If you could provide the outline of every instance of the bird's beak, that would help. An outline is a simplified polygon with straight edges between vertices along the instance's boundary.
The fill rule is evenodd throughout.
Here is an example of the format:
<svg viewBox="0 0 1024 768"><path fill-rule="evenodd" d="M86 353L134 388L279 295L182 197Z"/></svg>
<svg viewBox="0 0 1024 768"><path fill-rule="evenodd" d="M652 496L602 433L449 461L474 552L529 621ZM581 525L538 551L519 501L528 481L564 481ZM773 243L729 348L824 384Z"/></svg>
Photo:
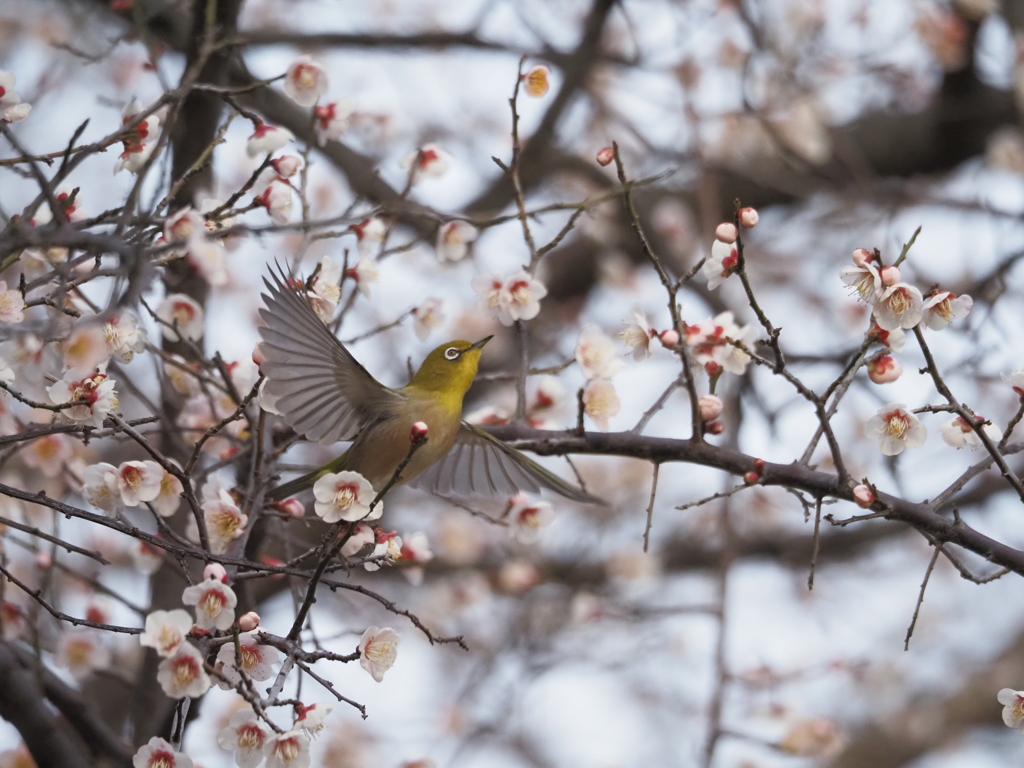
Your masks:
<svg viewBox="0 0 1024 768"><path fill-rule="evenodd" d="M493 335L490 335L474 343L468 348L464 351L468 352L469 351L483 348L493 337Z"/></svg>

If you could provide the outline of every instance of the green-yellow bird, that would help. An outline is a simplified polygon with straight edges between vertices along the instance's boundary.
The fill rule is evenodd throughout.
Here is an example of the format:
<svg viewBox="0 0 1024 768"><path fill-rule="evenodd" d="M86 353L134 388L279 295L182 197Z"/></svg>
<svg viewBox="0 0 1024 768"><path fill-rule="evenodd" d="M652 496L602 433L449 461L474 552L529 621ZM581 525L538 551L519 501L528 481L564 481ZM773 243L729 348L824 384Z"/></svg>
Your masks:
<svg viewBox="0 0 1024 768"><path fill-rule="evenodd" d="M476 376L482 348L491 337L473 343L459 339L439 346L428 355L409 384L399 390L384 386L364 369L316 315L306 297L272 271L260 313L265 325L261 328L265 392L292 428L310 440L326 445L351 440L350 449L321 468L273 489L269 497L280 500L312 486L322 475L346 470L360 473L379 491L392 477L409 450L411 429L417 421L427 424L428 438L403 471L400 482L449 498L461 499L484 496L505 497L548 489L578 502L601 502L569 484L529 458L480 429L462 421L463 398Z"/></svg>

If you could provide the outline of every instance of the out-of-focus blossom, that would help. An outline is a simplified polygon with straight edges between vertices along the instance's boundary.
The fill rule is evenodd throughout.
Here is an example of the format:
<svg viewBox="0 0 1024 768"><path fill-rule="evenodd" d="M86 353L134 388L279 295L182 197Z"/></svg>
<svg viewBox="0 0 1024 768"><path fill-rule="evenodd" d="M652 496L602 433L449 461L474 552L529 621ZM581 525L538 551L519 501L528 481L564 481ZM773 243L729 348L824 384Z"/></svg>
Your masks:
<svg viewBox="0 0 1024 768"><path fill-rule="evenodd" d="M545 375L540 377L533 402L530 408L531 412L548 410L558 405L564 395L564 388L561 382L557 377L550 375Z"/></svg>
<svg viewBox="0 0 1024 768"><path fill-rule="evenodd" d="M650 356L650 341L657 333L650 325L643 310L635 306L631 308L632 319L622 320L627 327L618 334L632 351L635 362L642 362Z"/></svg>
<svg viewBox="0 0 1024 768"><path fill-rule="evenodd" d="M46 477L53 478L63 473L65 465L72 455L72 445L70 439L64 434L51 434L39 437L31 441L28 447L20 452L23 463L28 467L39 471Z"/></svg>
<svg viewBox="0 0 1024 768"><path fill-rule="evenodd" d="M217 742L222 749L232 752L237 766L241 768L255 768L264 759L263 751L272 731L255 714L250 708L233 713L227 726L218 733Z"/></svg>
<svg viewBox="0 0 1024 768"><path fill-rule="evenodd" d="M8 123L17 122L25 118L31 110L31 105L21 101L19 93L15 90L16 78L14 74L9 72L0 70L0 110L3 114L2 121Z"/></svg>
<svg viewBox="0 0 1024 768"><path fill-rule="evenodd" d="M431 297L412 310L414 321L414 332L421 341L425 340L433 329L443 324L445 317L441 310L442 300Z"/></svg>
<svg viewBox="0 0 1024 768"><path fill-rule="evenodd" d="M370 506L376 494L368 480L357 472L343 471L338 473L328 473L317 480L313 487L315 500L314 512L326 522L333 523L343 520L351 522L366 519L378 519L382 513L382 503L378 503L371 513Z"/></svg>
<svg viewBox="0 0 1024 768"><path fill-rule="evenodd" d="M176 609L171 611L158 610L147 615L145 622L145 632L139 636L141 646L154 648L160 657L170 657L174 655L185 640L193 625L192 617L184 609Z"/></svg>
<svg viewBox="0 0 1024 768"><path fill-rule="evenodd" d="M247 140L246 151L249 157L255 157L261 154L272 154L294 139L292 132L283 127L268 125L261 122L255 126L254 131Z"/></svg>
<svg viewBox="0 0 1024 768"><path fill-rule="evenodd" d="M949 73L963 68L967 59L967 44L970 32L966 21L949 9L939 6L922 6L916 14L915 27L922 41L927 46L943 69Z"/></svg>
<svg viewBox="0 0 1024 768"><path fill-rule="evenodd" d="M295 155L285 155L271 160L271 165L278 176L284 179L292 178L302 167L302 162L301 158Z"/></svg>
<svg viewBox="0 0 1024 768"><path fill-rule="evenodd" d="M745 370L750 358L746 352L736 346L731 342L739 342L748 347L756 339L757 333L756 329L750 325L739 326L734 320L732 312L727 311L693 326L686 326L686 341L693 347L695 360L706 367L711 363L730 373L741 375Z"/></svg>
<svg viewBox="0 0 1024 768"><path fill-rule="evenodd" d="M14 384L16 378L15 373L10 364L4 359L0 357L0 382L9 386ZM6 397L7 392L0 390L0 397Z"/></svg>
<svg viewBox="0 0 1024 768"><path fill-rule="evenodd" d="M279 181L275 178L264 187L260 193L254 196L254 202L265 208L275 224L285 224L290 220L292 205L292 189L285 181Z"/></svg>
<svg viewBox="0 0 1024 768"><path fill-rule="evenodd" d="M226 490L221 489L211 498L204 500L202 506L212 551L217 554L224 554L231 542L240 537L244 532L248 517L241 512L234 500Z"/></svg>
<svg viewBox="0 0 1024 768"><path fill-rule="evenodd" d="M16 289L8 289L6 281L0 281L0 323L8 323L12 324L21 323L24 319L24 313L25 303L22 294Z"/></svg>
<svg viewBox="0 0 1024 768"><path fill-rule="evenodd" d="M872 504L876 501L876 497L870 487L864 484L858 484L853 490L854 499L858 506L862 508L870 508Z"/></svg>
<svg viewBox="0 0 1024 768"><path fill-rule="evenodd" d="M497 590L503 593L515 595L523 594L539 584L541 580L541 576L536 566L527 560L520 558L515 558L508 561L499 569L496 580Z"/></svg>
<svg viewBox="0 0 1024 768"><path fill-rule="evenodd" d="M145 541L140 540L136 540L132 545L129 553L136 570L145 575L151 575L157 571L162 564L163 560L158 549Z"/></svg>
<svg viewBox="0 0 1024 768"><path fill-rule="evenodd" d="M997 693L997 702L1003 705L1002 716L1003 721L1006 726L1020 731L1024 736L1024 691L1018 691L1008 688L1004 688Z"/></svg>
<svg viewBox="0 0 1024 768"><path fill-rule="evenodd" d="M333 318L341 296L342 267L332 259L325 256L321 261L319 271L312 285L309 298L314 310L323 322L329 323Z"/></svg>
<svg viewBox="0 0 1024 768"><path fill-rule="evenodd" d="M977 433L963 417L957 416L943 424L940 428L940 432L944 441L949 445L958 449L968 445L976 449L984 445ZM994 443L998 443L1003 437L1002 430L994 424L988 423L981 427L987 437ZM983 418L976 415L976 418Z"/></svg>
<svg viewBox="0 0 1024 768"><path fill-rule="evenodd" d="M144 502L152 501L159 495L164 473L163 469L156 461L148 460L144 461L127 461L122 463L117 470L118 487L122 502L125 506L134 507Z"/></svg>
<svg viewBox="0 0 1024 768"><path fill-rule="evenodd" d="M271 735L264 748L264 754L266 758L266 768L308 768L311 762L308 737L300 731L293 730L284 733Z"/></svg>
<svg viewBox="0 0 1024 768"><path fill-rule="evenodd" d="M349 274L356 282L358 289L367 298L371 298L371 285L379 280L379 267L375 259L369 256L363 256L355 266L349 270Z"/></svg>
<svg viewBox="0 0 1024 768"><path fill-rule="evenodd" d="M607 431L609 427L608 420L619 413L621 404L612 382L604 379L593 379L585 386L583 396L584 411L601 431Z"/></svg>
<svg viewBox="0 0 1024 768"><path fill-rule="evenodd" d="M952 320L966 317L971 311L973 304L973 299L968 295L958 295L954 293L943 291L936 291L924 300L923 306L924 310L924 322L927 327L933 330L940 330L946 327Z"/></svg>
<svg viewBox="0 0 1024 768"><path fill-rule="evenodd" d="M74 422L91 425L99 428L108 414L117 407L118 401L115 389L116 382L98 371L84 374L80 371L73 369L65 373L64 378L46 389L53 404L61 405L84 400L83 404L63 409L61 413L64 417Z"/></svg>
<svg viewBox="0 0 1024 768"><path fill-rule="evenodd" d="M358 648L360 655L360 665L378 682L382 682L385 673L392 667L396 660L399 635L391 628L379 628L374 625L366 629L361 638Z"/></svg>
<svg viewBox="0 0 1024 768"><path fill-rule="evenodd" d="M301 56L288 68L284 82L284 89L286 94L300 106L305 107L311 107L326 93L329 84L327 74L323 67L309 56Z"/></svg>
<svg viewBox="0 0 1024 768"><path fill-rule="evenodd" d="M195 397L201 393L200 380L193 372L198 373L198 366L194 363L190 363L179 355L170 355L163 367L164 372L174 389L178 392L189 397Z"/></svg>
<svg viewBox="0 0 1024 768"><path fill-rule="evenodd" d="M251 679L257 681L268 680L272 675L272 666L279 661L280 654L275 647L260 644L252 631L239 634L238 641L238 655L241 660L241 669ZM233 643L225 643L219 650L216 659L216 668L231 685L219 684L224 689L239 683L241 679L236 663L236 649Z"/></svg>
<svg viewBox="0 0 1024 768"><path fill-rule="evenodd" d="M701 268L701 273L707 279L709 291L715 289L731 275L738 266L739 252L735 243L730 244L716 239L712 245L710 257L706 259Z"/></svg>
<svg viewBox="0 0 1024 768"><path fill-rule="evenodd" d="M869 261L865 260L863 264L843 267L840 271L840 277L845 284L850 287L857 296L859 300L866 304L874 304L881 295L883 290L880 274L875 265Z"/></svg>
<svg viewBox="0 0 1024 768"><path fill-rule="evenodd" d="M540 310L540 301L547 293L546 287L523 269L504 278L497 274L487 275L477 275L472 282L473 289L481 298L481 307L496 316L503 325L510 326L517 320L529 320L537 316Z"/></svg>
<svg viewBox="0 0 1024 768"><path fill-rule="evenodd" d="M1012 388L1017 395L1024 399L1024 369L1011 371L1010 376L1000 373L1001 380Z"/></svg>
<svg viewBox="0 0 1024 768"><path fill-rule="evenodd" d="M540 98L547 94L550 86L550 71L546 66L538 65L530 68L522 77L524 91L529 97Z"/></svg>
<svg viewBox="0 0 1024 768"><path fill-rule="evenodd" d="M352 106L346 99L341 99L315 107L316 118L315 129L319 146L324 146L328 140L338 140L349 128L352 116Z"/></svg>
<svg viewBox="0 0 1024 768"><path fill-rule="evenodd" d="M708 394L699 398L698 403L701 419L704 421L711 421L717 418L721 413L723 409L723 403L717 396Z"/></svg>
<svg viewBox="0 0 1024 768"><path fill-rule="evenodd" d="M130 362L136 354L142 352L148 339L146 331L138 326L138 317L128 310L123 310L109 319L104 327L105 340L110 353L119 356L123 362Z"/></svg>
<svg viewBox="0 0 1024 768"><path fill-rule="evenodd" d="M615 153L613 147L604 147L597 153L596 160L602 167L609 165L614 159Z"/></svg>
<svg viewBox="0 0 1024 768"><path fill-rule="evenodd" d="M110 653L103 641L103 637L99 631L91 628L76 628L64 631L58 642L55 660L57 666L66 669L76 681L81 681L95 670L106 668L110 662Z"/></svg>
<svg viewBox="0 0 1024 768"><path fill-rule="evenodd" d="M103 328L94 323L88 323L76 326L65 341L61 344L64 367L87 371L93 370L106 363L112 353L107 340L107 334Z"/></svg>
<svg viewBox="0 0 1024 768"><path fill-rule="evenodd" d="M430 547L429 540L425 532L415 532L404 537L400 552L400 561L413 563L419 565L425 564L433 559L434 555Z"/></svg>
<svg viewBox="0 0 1024 768"><path fill-rule="evenodd" d="M152 737L149 742L141 747L133 757L133 768L193 768L193 761L185 754L175 751L172 745L162 738Z"/></svg>
<svg viewBox="0 0 1024 768"><path fill-rule="evenodd" d="M82 495L89 504L110 514L115 515L123 509L123 503L119 485L119 474L118 469L107 463L98 463L87 467L83 472L83 482Z"/></svg>
<svg viewBox="0 0 1024 768"><path fill-rule="evenodd" d="M369 571L375 571L384 566L390 566L400 559L404 540L394 531L389 531L379 528L374 530L376 546L367 556L368 561L363 564L365 569Z"/></svg>
<svg viewBox="0 0 1024 768"><path fill-rule="evenodd" d="M165 694L171 698L178 699L186 697L196 698L206 693L211 688L211 681L203 667L203 658L199 651L188 642L184 642L179 647L175 654L163 660L158 666L157 679Z"/></svg>
<svg viewBox="0 0 1024 768"><path fill-rule="evenodd" d="M358 224L350 225L349 230L355 234L357 239L357 247L360 255L364 257L374 255L378 245L384 241L388 229L386 223L380 218L374 217L365 220Z"/></svg>
<svg viewBox="0 0 1024 768"><path fill-rule="evenodd" d="M830 757L839 754L847 740L836 722L821 717L804 719L794 723L778 744L779 749L790 754L806 757Z"/></svg>
<svg viewBox="0 0 1024 768"><path fill-rule="evenodd" d="M659 336L659 339L663 346L668 349L674 349L679 344L680 338L679 333L674 329L668 329L661 332Z"/></svg>
<svg viewBox="0 0 1024 768"><path fill-rule="evenodd" d="M122 170L127 170L133 174L137 174L144 166L156 148L157 135L159 130L160 119L153 113L140 121L131 130L122 141L123 145L123 150L115 163L114 171L115 175ZM135 99L124 107L122 111L122 125L126 125L134 120L143 110L140 100Z"/></svg>
<svg viewBox="0 0 1024 768"><path fill-rule="evenodd" d="M175 342L183 338L190 341L197 341L202 337L204 329L204 313L202 307L190 297L184 294L171 294L159 305L155 313L157 318L167 325L162 325L162 332L169 341Z"/></svg>
<svg viewBox="0 0 1024 768"><path fill-rule="evenodd" d="M508 518L511 524L510 533L521 542L528 543L535 541L539 535L539 529L550 525L554 520L555 514L552 506L549 502L537 500L531 500L524 494L518 494L509 501Z"/></svg>
<svg viewBox="0 0 1024 768"><path fill-rule="evenodd" d="M205 231L205 219L189 206L185 206L168 217L165 222L163 234L167 243L175 245L184 245L199 233ZM183 249L177 248L176 252L181 253Z"/></svg>
<svg viewBox="0 0 1024 768"><path fill-rule="evenodd" d="M864 435L871 439L877 439L880 451L887 456L893 456L901 453L907 448L916 448L923 444L927 435L927 430L916 415L907 410L906 405L899 403L891 403L886 405L868 420L864 428Z"/></svg>
<svg viewBox="0 0 1024 768"><path fill-rule="evenodd" d="M182 594L182 604L195 606L197 627L208 630L212 629L225 630L229 629L234 621L237 597L230 587L218 579L207 579L200 583L186 588Z"/></svg>
<svg viewBox="0 0 1024 768"><path fill-rule="evenodd" d="M180 504L181 496L184 490L182 483L177 477L161 468L162 475L158 494L150 503L160 517L170 517L176 512Z"/></svg>
<svg viewBox="0 0 1024 768"><path fill-rule="evenodd" d="M874 305L874 314L876 323L885 330L906 329L912 328L921 321L923 312L923 297L918 289L905 283L898 283L886 289Z"/></svg>
<svg viewBox="0 0 1024 768"><path fill-rule="evenodd" d="M902 367L898 360L888 355L876 355L867 361L868 375L871 381L877 384L889 383L897 380L902 375Z"/></svg>
<svg viewBox="0 0 1024 768"><path fill-rule="evenodd" d="M584 377L589 380L594 379L610 379L625 367L625 363L617 353L614 341L595 325L587 325L580 331L575 350L575 358Z"/></svg>
<svg viewBox="0 0 1024 768"><path fill-rule="evenodd" d="M206 235L205 226L200 232L189 240L187 247L187 261L213 287L226 285L229 279L226 261L226 253L222 244Z"/></svg>
<svg viewBox="0 0 1024 768"><path fill-rule="evenodd" d="M440 261L459 261L467 255L469 248L469 244L476 240L479 234L479 230L467 221L455 220L442 224L438 231L436 247L436 252Z"/></svg>
<svg viewBox="0 0 1024 768"><path fill-rule="evenodd" d="M401 164L403 168L412 169L412 177L415 181L421 176L439 177L447 171L451 163L451 155L435 144L426 144L404 158Z"/></svg>

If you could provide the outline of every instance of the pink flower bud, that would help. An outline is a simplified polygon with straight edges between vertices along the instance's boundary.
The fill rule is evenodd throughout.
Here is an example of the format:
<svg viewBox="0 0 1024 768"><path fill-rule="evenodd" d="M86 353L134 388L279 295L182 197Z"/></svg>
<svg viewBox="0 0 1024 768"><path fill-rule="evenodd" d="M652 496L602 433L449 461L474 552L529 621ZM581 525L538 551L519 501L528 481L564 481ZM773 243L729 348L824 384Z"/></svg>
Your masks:
<svg viewBox="0 0 1024 768"><path fill-rule="evenodd" d="M605 147L598 152L597 159L598 164L602 166L607 166L614 160L614 150L610 147Z"/></svg>
<svg viewBox="0 0 1024 768"><path fill-rule="evenodd" d="M858 248L853 253L853 261L856 266L862 267L874 260L874 253L870 250L863 248Z"/></svg>
<svg viewBox="0 0 1024 768"><path fill-rule="evenodd" d="M698 403L701 419L706 422L714 420L721 414L723 407L722 401L716 395L706 395L699 398Z"/></svg>
<svg viewBox="0 0 1024 768"><path fill-rule="evenodd" d="M745 228L752 228L759 222L759 215L755 208L749 207L740 209L738 215L740 224Z"/></svg>
<svg viewBox="0 0 1024 768"><path fill-rule="evenodd" d="M282 512L296 518L302 518L305 514L305 506L296 498L292 497L281 502L279 507Z"/></svg>
<svg viewBox="0 0 1024 768"><path fill-rule="evenodd" d="M428 426L425 422L419 421L414 423L411 429L409 438L411 443L418 443L426 439L428 434Z"/></svg>
<svg viewBox="0 0 1024 768"><path fill-rule="evenodd" d="M748 471L743 475L743 479L746 484L750 485L758 483L760 480L760 475L756 472L752 471Z"/></svg>
<svg viewBox="0 0 1024 768"><path fill-rule="evenodd" d="M864 484L859 484L853 490L854 501L862 508L870 508L872 504L876 501L876 497L870 487Z"/></svg>
<svg viewBox="0 0 1024 768"><path fill-rule="evenodd" d="M765 461L760 458L755 458L753 462L753 466L755 471L762 474L765 467Z"/></svg>
<svg viewBox="0 0 1024 768"><path fill-rule="evenodd" d="M734 224L727 222L723 222L717 226L715 234L717 240L727 244L731 244L735 242L738 236L738 230Z"/></svg>
<svg viewBox="0 0 1024 768"><path fill-rule="evenodd" d="M659 336L659 338L663 346L670 349L675 348L679 343L680 338L678 332L673 329L669 329L662 332Z"/></svg>
<svg viewBox="0 0 1024 768"><path fill-rule="evenodd" d="M714 377L720 373L722 369L720 365L714 361L708 361L704 367L706 372L710 377Z"/></svg>
<svg viewBox="0 0 1024 768"><path fill-rule="evenodd" d="M228 575L224 567L218 563L209 563L204 569L203 575L205 580L215 579L227 584L228 582Z"/></svg>
<svg viewBox="0 0 1024 768"><path fill-rule="evenodd" d="M877 384L882 384L891 382L896 380L902 375L902 367L898 360L888 355L881 355L873 358L868 361L868 374L871 381Z"/></svg>
<svg viewBox="0 0 1024 768"><path fill-rule="evenodd" d="M266 359L261 347L262 342L258 342L254 347L252 353L252 360L257 366L261 366Z"/></svg>
<svg viewBox="0 0 1024 768"><path fill-rule="evenodd" d="M189 635L196 638L201 638L209 636L212 634L210 630L200 628L198 625L194 625L189 632Z"/></svg>
<svg viewBox="0 0 1024 768"><path fill-rule="evenodd" d="M250 632L259 627L260 621L260 617L255 611L249 611L241 616L238 620L239 629L244 632Z"/></svg>
<svg viewBox="0 0 1024 768"><path fill-rule="evenodd" d="M271 161L271 165L279 176L283 178L289 178L295 175L301 167L301 161L299 157L292 155L285 155Z"/></svg>
<svg viewBox="0 0 1024 768"><path fill-rule="evenodd" d="M881 282L887 286L891 286L901 281L901 276L900 271L897 267L889 265L882 268L880 272Z"/></svg>
<svg viewBox="0 0 1024 768"><path fill-rule="evenodd" d="M721 434L724 430L723 424L719 421L710 421L705 424L705 429L707 433L713 435L717 435Z"/></svg>
<svg viewBox="0 0 1024 768"><path fill-rule="evenodd" d="M45 570L50 568L53 563L52 556L47 552L38 552L35 558L35 563L37 568Z"/></svg>

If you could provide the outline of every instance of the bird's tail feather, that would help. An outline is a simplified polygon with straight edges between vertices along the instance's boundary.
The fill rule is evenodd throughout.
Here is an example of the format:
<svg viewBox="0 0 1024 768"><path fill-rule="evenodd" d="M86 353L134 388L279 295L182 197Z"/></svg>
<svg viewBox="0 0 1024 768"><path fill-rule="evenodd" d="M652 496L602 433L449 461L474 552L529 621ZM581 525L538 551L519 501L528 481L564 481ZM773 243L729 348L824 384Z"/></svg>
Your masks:
<svg viewBox="0 0 1024 768"><path fill-rule="evenodd" d="M326 474L343 470L349 456L349 450L345 453L324 465L299 477L279 485L267 493L267 497L274 501L280 501L295 495L313 486L318 479Z"/></svg>

